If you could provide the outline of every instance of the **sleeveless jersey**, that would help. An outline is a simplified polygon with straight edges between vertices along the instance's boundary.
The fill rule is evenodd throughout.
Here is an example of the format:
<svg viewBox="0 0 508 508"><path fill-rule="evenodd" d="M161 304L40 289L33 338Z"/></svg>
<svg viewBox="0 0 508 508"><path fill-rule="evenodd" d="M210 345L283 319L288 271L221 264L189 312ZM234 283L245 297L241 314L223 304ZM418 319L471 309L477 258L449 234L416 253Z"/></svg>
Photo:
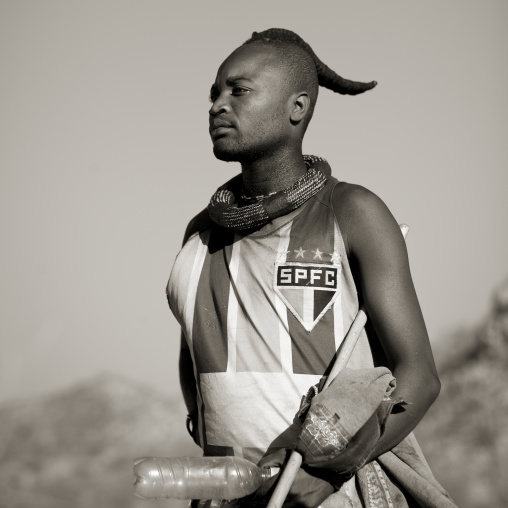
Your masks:
<svg viewBox="0 0 508 508"><path fill-rule="evenodd" d="M331 362L358 310L358 297L339 228L331 204L331 196L337 180L330 178L322 190L298 209L269 223L257 231L244 234L227 230L215 224L189 238L178 255L168 283L168 299L173 313L181 325L192 356L198 396L200 442L206 455L240 455L254 462L277 449L291 447L297 438L292 425L302 397L321 377ZM361 355L361 367L373 366L367 335L363 331L349 366L354 368L355 356Z"/></svg>

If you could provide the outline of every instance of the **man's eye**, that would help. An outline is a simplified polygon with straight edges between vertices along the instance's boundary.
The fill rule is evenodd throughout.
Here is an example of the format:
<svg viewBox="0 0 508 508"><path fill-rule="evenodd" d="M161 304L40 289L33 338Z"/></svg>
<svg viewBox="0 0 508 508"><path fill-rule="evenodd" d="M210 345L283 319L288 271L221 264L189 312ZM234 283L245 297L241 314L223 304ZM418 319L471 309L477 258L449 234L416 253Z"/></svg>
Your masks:
<svg viewBox="0 0 508 508"><path fill-rule="evenodd" d="M238 87L233 87L232 92L233 95L241 95L245 93L250 91L249 89L242 87L240 87L236 86Z"/></svg>

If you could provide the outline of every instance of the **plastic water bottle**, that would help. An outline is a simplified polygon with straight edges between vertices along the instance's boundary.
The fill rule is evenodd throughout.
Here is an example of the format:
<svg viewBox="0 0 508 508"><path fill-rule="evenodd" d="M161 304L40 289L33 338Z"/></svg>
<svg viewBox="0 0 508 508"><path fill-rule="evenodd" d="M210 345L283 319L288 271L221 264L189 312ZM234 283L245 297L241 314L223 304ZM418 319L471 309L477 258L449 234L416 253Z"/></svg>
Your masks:
<svg viewBox="0 0 508 508"><path fill-rule="evenodd" d="M238 499L254 492L267 479L271 477L271 468L262 468L244 458L229 456L225 457L187 457L173 458L147 457L139 458L134 461L134 493L138 498L147 499L171 498L178 499Z"/></svg>

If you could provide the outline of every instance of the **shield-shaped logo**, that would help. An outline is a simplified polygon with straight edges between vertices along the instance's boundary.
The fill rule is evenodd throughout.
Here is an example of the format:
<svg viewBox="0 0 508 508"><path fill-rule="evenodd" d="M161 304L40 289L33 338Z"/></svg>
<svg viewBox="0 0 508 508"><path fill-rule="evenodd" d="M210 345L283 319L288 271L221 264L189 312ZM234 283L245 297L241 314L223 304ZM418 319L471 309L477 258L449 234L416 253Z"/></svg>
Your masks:
<svg viewBox="0 0 508 508"><path fill-rule="evenodd" d="M340 292L340 275L341 265L314 264L293 262L275 263L274 284L274 290L307 331L311 331L317 323L333 304Z"/></svg>

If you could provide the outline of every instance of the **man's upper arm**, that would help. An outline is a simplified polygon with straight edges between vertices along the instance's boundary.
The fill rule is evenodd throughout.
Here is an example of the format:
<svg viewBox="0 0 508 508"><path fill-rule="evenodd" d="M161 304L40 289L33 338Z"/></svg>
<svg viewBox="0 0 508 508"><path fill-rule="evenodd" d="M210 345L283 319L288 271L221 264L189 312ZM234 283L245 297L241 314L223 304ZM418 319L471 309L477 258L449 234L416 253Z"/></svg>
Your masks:
<svg viewBox="0 0 508 508"><path fill-rule="evenodd" d="M381 342L391 368L398 366L414 368L435 374L435 366L424 321L411 277L406 246L398 224L382 200L363 187L344 184L340 184L334 193L334 207L344 238L348 255L356 269L356 277L369 318Z"/></svg>

